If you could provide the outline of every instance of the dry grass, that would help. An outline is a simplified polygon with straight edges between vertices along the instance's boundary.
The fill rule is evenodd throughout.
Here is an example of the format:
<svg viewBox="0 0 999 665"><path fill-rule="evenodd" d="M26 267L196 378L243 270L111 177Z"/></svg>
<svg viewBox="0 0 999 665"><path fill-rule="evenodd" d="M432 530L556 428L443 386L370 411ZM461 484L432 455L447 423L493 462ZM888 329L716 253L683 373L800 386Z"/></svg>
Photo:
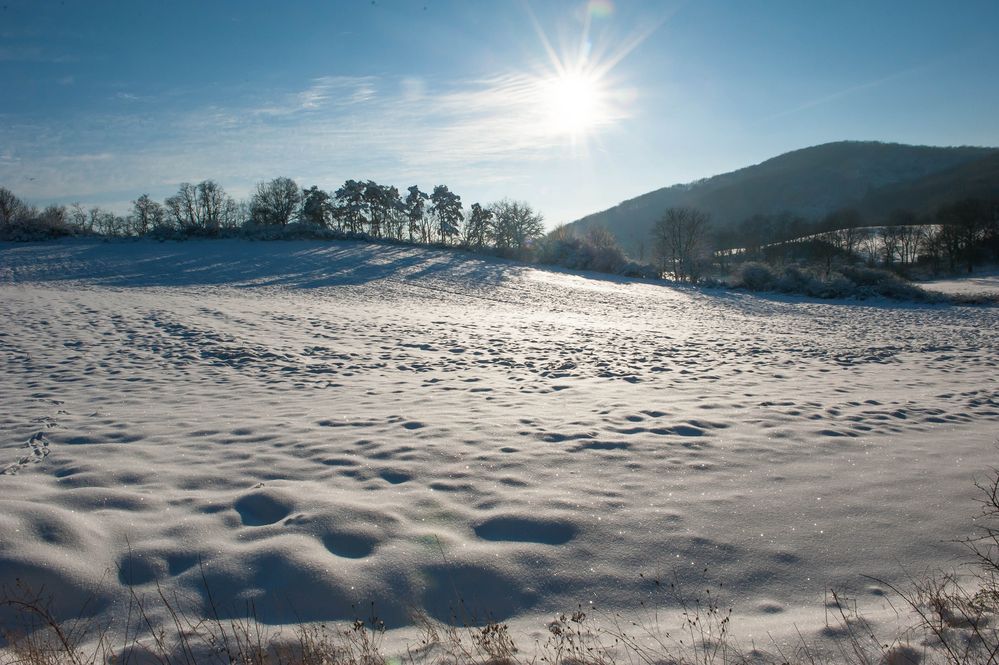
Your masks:
<svg viewBox="0 0 999 665"><path fill-rule="evenodd" d="M419 613L412 618L420 636L401 653L390 653L383 646L385 627L375 618L343 624L299 624L290 635L255 620L252 606L247 608L247 619L221 620L212 608L207 619L191 613L196 605L158 589L153 600L132 593L125 618L120 625L83 619L58 622L49 609L52 599L19 586L1 602L17 611L18 624L3 631L6 648L0 652L0 665L83 665L155 663L159 665L231 664L262 665L615 665L619 663L654 665L666 664L715 665L749 663L772 665L834 661L866 665L884 662L888 650L866 644L864 621L844 609L833 619L844 650L837 658L818 657L803 639L793 653L746 651L731 638L731 609L720 607L709 590L695 599L684 596L675 584L651 580L656 593L643 604L640 619L580 608L556 616L547 624L544 639L533 639L522 650L507 624L490 623L483 626L446 624ZM168 619L169 626L158 625L148 614L154 602Z"/></svg>
<svg viewBox="0 0 999 665"><path fill-rule="evenodd" d="M548 624L544 640L532 639L523 650L507 624L454 625L437 622L423 613L412 616L420 637L397 654L384 648L385 626L374 616L344 624L300 624L290 636L257 620L254 606L247 606L244 619L221 619L203 571L208 617L198 602L166 593L159 585L150 599L130 589L125 616L118 621L86 618L86 606L75 620L59 621L51 610L53 597L19 583L0 594L0 607L11 611L17 621L0 629L0 665L122 665L148 663L159 665L551 665L818 665L835 662L850 665L916 665L937 662L955 665L999 665L999 472L993 470L990 483L982 485L982 512L977 535L965 542L974 560L963 573L911 579L903 586L875 580L893 591L898 617L912 617L905 629L885 639L857 609L856 603L832 590L825 632L832 646L820 652L801 635L793 649L781 648L775 640L765 649L742 647L731 635L732 610L721 606L710 588L695 596L686 596L676 583L649 578L650 594L631 618L581 608L554 617Z"/></svg>

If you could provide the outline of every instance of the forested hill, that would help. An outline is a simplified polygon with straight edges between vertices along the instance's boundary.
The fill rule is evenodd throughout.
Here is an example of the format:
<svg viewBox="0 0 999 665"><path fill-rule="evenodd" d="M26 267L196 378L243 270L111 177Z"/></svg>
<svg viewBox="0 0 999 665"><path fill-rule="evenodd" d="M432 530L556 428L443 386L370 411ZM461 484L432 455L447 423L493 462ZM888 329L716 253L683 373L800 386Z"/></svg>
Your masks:
<svg viewBox="0 0 999 665"><path fill-rule="evenodd" d="M894 183L871 191L862 199L857 207L863 215L876 219L900 208L920 212L931 213L942 205L964 198L975 198L999 200L999 150L995 150L985 156L917 179Z"/></svg>
<svg viewBox="0 0 999 665"><path fill-rule="evenodd" d="M917 210L967 196L995 196L999 188L999 148L961 147L935 147L869 142L844 141L811 147L786 153L755 165L692 183L663 188L626 201L610 209L587 216L570 224L579 231L601 225L613 233L625 250L636 256L641 255L653 224L667 207L692 206L709 213L716 229L732 226L756 214L775 214L786 211L814 220L838 208L855 207L872 216L882 215L895 208Z"/></svg>

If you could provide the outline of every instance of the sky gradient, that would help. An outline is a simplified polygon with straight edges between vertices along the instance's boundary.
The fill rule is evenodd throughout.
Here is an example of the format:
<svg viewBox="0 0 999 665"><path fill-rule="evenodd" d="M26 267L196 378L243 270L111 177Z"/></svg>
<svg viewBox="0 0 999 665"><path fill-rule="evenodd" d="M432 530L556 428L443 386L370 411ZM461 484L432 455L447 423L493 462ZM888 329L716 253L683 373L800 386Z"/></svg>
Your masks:
<svg viewBox="0 0 999 665"><path fill-rule="evenodd" d="M178 183L213 178L239 199L261 181L288 175L301 185L335 189L350 177L400 186L446 184L468 204L508 197L527 201L543 213L549 226L595 212L647 191L739 168L796 148L847 138L938 145L999 145L999 2L835 2L492 2L388 1L279 3L134 0L130 2L0 0L0 183L35 204L82 202L123 210L144 191L159 199L176 191ZM558 97L566 68L586 73L584 97ZM564 117L578 112L586 116L569 132Z"/></svg>

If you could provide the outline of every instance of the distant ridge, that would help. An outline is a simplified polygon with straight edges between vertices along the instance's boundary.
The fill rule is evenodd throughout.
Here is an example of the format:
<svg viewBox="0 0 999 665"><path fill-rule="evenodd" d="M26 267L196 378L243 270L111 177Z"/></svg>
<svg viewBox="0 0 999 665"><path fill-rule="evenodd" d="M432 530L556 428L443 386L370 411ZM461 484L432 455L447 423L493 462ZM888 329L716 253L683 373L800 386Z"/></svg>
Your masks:
<svg viewBox="0 0 999 665"><path fill-rule="evenodd" d="M732 226L756 214L773 214L788 211L813 220L839 208L856 207L869 217L883 216L895 208L906 208L920 212L965 196L999 196L999 147L934 147L875 142L841 141L792 151L751 166L691 183L662 188L623 202L607 210L583 217L569 225L581 231L598 225L607 228L631 255L641 254L652 226L666 208L674 206L691 206L707 211L716 227Z"/></svg>

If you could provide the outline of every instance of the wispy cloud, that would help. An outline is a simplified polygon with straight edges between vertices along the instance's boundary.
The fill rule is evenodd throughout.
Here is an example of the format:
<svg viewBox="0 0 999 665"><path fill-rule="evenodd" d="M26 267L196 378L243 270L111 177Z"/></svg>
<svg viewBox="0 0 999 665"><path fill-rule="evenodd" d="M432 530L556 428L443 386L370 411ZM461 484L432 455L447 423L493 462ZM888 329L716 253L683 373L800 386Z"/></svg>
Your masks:
<svg viewBox="0 0 999 665"><path fill-rule="evenodd" d="M235 195L247 192L261 179L285 175L331 188L347 177L375 178L399 184L438 181L494 182L514 178L522 165L565 155L567 138L553 130L550 112L543 104L546 81L532 75L513 73L490 78L440 83L417 78L323 77L311 80L299 91L276 93L271 100L256 99L237 104L204 106L181 112L141 114L122 109L123 113L74 119L69 126L38 123L0 126L0 145L10 146L11 161L0 160L0 181L13 182L22 169L37 179L26 185L25 196L64 195L87 199L90 192L152 191L184 181L217 178ZM600 121L609 126L627 117L627 108L609 108ZM139 97L124 91L115 96L126 102Z"/></svg>
<svg viewBox="0 0 999 665"><path fill-rule="evenodd" d="M867 90L874 89L891 82L927 68L928 64L901 70L880 78L864 82L838 90L829 94L821 96L775 114L770 119L777 119L837 101Z"/></svg>
<svg viewBox="0 0 999 665"><path fill-rule="evenodd" d="M77 62L78 57L67 54L60 54L51 52L36 46L5 46L0 48L0 62L15 62L48 63L58 64L62 63Z"/></svg>
<svg viewBox="0 0 999 665"><path fill-rule="evenodd" d="M376 79L369 77L327 76L313 79L308 87L301 91L285 95L280 99L253 109L253 113L268 116L285 116L319 110L331 106L341 107L368 101L375 95L374 83Z"/></svg>
<svg viewBox="0 0 999 665"><path fill-rule="evenodd" d="M73 164L75 163L88 165L96 163L113 161L116 157L115 153L107 152L100 153L70 154L55 155L51 157L53 162L67 164Z"/></svg>

